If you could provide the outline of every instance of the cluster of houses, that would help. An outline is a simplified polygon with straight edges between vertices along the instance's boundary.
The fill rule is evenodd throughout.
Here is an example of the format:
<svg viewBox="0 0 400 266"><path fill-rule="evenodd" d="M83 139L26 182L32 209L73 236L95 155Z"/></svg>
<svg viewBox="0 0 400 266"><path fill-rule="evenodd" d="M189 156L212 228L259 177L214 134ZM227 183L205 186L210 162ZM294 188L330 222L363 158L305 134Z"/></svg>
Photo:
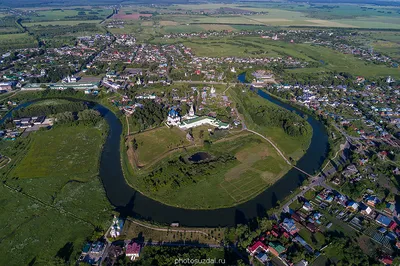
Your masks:
<svg viewBox="0 0 400 266"><path fill-rule="evenodd" d="M282 238L286 239L285 243L289 243L291 241L297 243L305 248L310 254L319 253L314 250L298 233L300 229L299 225L291 218L286 218L278 225L274 225L272 229L267 231L263 233L250 245L246 249L250 256L252 256L259 260L261 263L266 264L272 260L272 256L279 259L284 265L307 265L308 262L301 260L295 264L288 258L287 253L287 247L279 240Z"/></svg>
<svg viewBox="0 0 400 266"><path fill-rule="evenodd" d="M287 247L292 242L299 244L311 255L318 256L324 247L319 250L313 249L313 243L309 243L298 233L302 230L307 230L312 234L319 232L323 234L326 230L329 230L335 222L328 217L334 216L346 223L355 230L366 234L373 240L386 247L394 246L400 250L400 227L393 218L395 211L394 202L388 203L383 211L379 211L374 207L381 201L375 196L366 194L361 202L354 201L339 192L328 189L322 189L313 199L309 200L303 197L299 198L297 206L295 210L289 208L285 214L279 225L274 225L272 229L263 233L254 240L252 244L248 246L247 252L264 264L270 261L273 256L279 259L286 265L307 265L306 261L301 261L296 264L288 260ZM380 261L385 261L387 264L394 259L388 255L383 255Z"/></svg>
<svg viewBox="0 0 400 266"><path fill-rule="evenodd" d="M78 262L82 262L91 265L114 265L120 257L124 255L129 258L133 261L139 258L142 247L142 244L139 243L132 240L125 241L117 239L120 237L124 224L124 220L115 216L114 217L110 226L105 236L101 239L97 241L91 242L87 242L83 247ZM114 239L114 242L110 241Z"/></svg>
<svg viewBox="0 0 400 266"><path fill-rule="evenodd" d="M400 87L388 85L384 86L380 86L368 84L362 85L365 89L361 90L350 89L345 85L332 85L328 86L320 85L307 85L269 84L263 87L271 91L284 92L289 92L294 94L291 100L299 104L315 110L321 114L334 119L338 124L362 138L366 140L381 140L387 142L398 142L396 138L386 130L384 124L391 125L400 130L400 110L398 103L398 95L400 95ZM337 110L341 110L342 114L338 114ZM400 143L393 144L400 147ZM387 93L381 93L384 89ZM360 129L360 121L362 126Z"/></svg>
<svg viewBox="0 0 400 266"><path fill-rule="evenodd" d="M14 127L9 129L4 130L0 130L0 138L2 138L6 140L14 140L19 136L26 134L29 134L29 132L36 131L43 127L51 127L55 121L51 118L46 118L46 116L40 116L38 117L29 117L14 119L13 120Z"/></svg>

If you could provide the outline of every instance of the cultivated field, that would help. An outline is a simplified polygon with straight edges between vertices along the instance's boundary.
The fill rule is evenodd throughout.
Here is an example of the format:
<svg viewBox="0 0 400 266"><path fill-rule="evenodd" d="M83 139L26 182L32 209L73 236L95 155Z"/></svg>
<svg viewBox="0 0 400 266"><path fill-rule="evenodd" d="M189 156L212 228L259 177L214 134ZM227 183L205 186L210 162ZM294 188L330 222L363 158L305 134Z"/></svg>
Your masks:
<svg viewBox="0 0 400 266"><path fill-rule="evenodd" d="M122 13L114 14L112 17L112 19L132 20L138 20L142 17L149 17L153 16L151 14L147 14L131 13L129 14L121 12Z"/></svg>
<svg viewBox="0 0 400 266"><path fill-rule="evenodd" d="M64 20L66 21L60 20L56 20L54 21L41 21L35 22L23 23L23 26L29 27L42 26L55 26L59 25L66 26L72 26L80 24L85 23L97 24L101 22L101 20Z"/></svg>
<svg viewBox="0 0 400 266"><path fill-rule="evenodd" d="M112 14L112 9L101 9L93 8L89 9L81 8L77 8L75 9L58 9L40 10L36 10L32 15L23 17L23 21L35 22L42 21L56 21L85 20L96 20L103 19Z"/></svg>

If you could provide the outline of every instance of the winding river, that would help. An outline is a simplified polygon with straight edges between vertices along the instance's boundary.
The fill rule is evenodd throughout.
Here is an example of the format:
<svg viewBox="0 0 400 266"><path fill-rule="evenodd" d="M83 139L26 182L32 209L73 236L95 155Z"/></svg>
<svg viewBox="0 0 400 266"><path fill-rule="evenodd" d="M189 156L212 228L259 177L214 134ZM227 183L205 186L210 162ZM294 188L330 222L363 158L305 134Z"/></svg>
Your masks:
<svg viewBox="0 0 400 266"><path fill-rule="evenodd" d="M126 183L121 166L120 147L120 139L122 135L122 125L119 119L110 110L103 106L95 104L94 108L102 113L109 126L110 130L103 149L100 162L100 176L104 186L108 199L122 215L169 224L173 222L178 222L182 225L189 226L211 227L222 226L232 226L239 223L244 223L253 218L265 215L265 211L274 206L278 200L282 200L286 197L294 190L300 186L306 176L297 170L292 169L278 181L256 197L235 207L211 210L189 210L168 206L147 197L138 192ZM297 166L309 173L313 173L320 169L328 151L328 137L324 127L321 123L311 116L308 116L308 121L313 129L313 135L309 148L301 159L297 162ZM261 97L291 111L295 111L299 114L304 114L295 108L278 100L259 90L258 93ZM27 107L30 103L25 103L15 108ZM0 120L1 124L5 118L9 117L9 115Z"/></svg>

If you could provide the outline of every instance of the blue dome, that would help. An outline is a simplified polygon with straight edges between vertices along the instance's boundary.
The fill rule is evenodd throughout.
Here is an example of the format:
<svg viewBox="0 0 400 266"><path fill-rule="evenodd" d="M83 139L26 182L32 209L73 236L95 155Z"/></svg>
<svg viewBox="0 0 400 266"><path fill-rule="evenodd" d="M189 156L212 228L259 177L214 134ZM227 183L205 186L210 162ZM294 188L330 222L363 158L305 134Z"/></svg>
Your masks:
<svg viewBox="0 0 400 266"><path fill-rule="evenodd" d="M168 114L170 117L175 117L179 115L179 113L174 109L176 108L171 108L171 109Z"/></svg>

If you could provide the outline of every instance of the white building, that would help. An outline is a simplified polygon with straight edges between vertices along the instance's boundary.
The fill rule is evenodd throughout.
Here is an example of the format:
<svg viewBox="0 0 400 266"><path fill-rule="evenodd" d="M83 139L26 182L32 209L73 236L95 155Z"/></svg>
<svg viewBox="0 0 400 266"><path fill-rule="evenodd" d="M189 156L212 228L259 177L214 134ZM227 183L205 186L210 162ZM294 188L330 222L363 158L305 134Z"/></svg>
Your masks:
<svg viewBox="0 0 400 266"><path fill-rule="evenodd" d="M203 116L201 117L194 117L194 118L182 121L179 126L180 128L185 130L203 125L210 125L220 129L229 129L229 124L225 123L222 122L217 119L212 117Z"/></svg>

